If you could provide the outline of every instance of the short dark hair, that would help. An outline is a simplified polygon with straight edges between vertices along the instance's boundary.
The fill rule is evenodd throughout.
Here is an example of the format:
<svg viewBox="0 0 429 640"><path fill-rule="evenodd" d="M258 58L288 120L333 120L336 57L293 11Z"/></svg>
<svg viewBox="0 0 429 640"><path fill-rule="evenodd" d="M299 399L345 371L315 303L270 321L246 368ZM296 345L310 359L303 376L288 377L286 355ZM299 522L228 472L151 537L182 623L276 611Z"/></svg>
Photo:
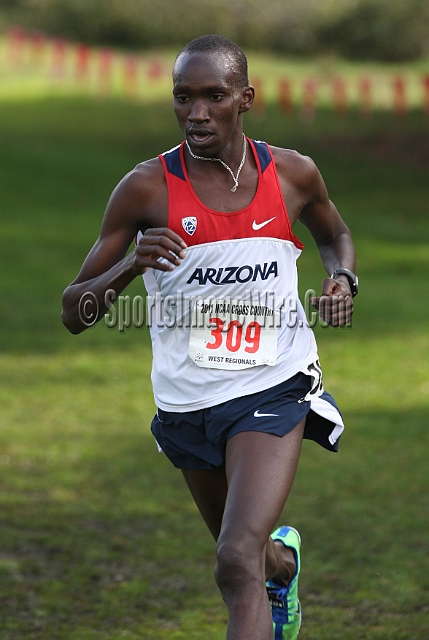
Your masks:
<svg viewBox="0 0 429 640"><path fill-rule="evenodd" d="M213 34L208 34L197 38L188 43L178 54L176 58L176 62L182 54L202 52L203 53L221 53L228 57L232 63L235 83L241 88L249 85L247 59L243 51L233 41L221 36Z"/></svg>

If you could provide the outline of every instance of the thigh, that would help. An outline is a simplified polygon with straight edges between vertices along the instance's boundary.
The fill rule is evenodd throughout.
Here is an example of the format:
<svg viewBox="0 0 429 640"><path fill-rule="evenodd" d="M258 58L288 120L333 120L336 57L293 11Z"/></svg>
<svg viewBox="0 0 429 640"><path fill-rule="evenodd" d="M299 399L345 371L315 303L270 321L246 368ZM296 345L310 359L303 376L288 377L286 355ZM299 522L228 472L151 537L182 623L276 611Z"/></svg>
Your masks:
<svg viewBox="0 0 429 640"><path fill-rule="evenodd" d="M214 469L206 470L202 470L182 469L182 473L198 508L204 520L215 540L218 539L221 528L227 493L227 482L225 468L223 465Z"/></svg>
<svg viewBox="0 0 429 640"><path fill-rule="evenodd" d="M226 449L226 465L209 470L182 469L182 473L199 510L214 539L218 540L220 535L237 537L245 541L249 539L263 548L280 515L291 489L299 460L305 422L305 418L287 435L281 437L268 433L251 431L239 432L228 441Z"/></svg>
<svg viewBox="0 0 429 640"><path fill-rule="evenodd" d="M242 541L249 548L253 546L256 553L262 552L285 504L293 483L299 459L305 423L305 418L295 428L282 438L269 433L251 431L238 433L229 440L226 451L226 473L228 485L228 491L220 537Z"/></svg>

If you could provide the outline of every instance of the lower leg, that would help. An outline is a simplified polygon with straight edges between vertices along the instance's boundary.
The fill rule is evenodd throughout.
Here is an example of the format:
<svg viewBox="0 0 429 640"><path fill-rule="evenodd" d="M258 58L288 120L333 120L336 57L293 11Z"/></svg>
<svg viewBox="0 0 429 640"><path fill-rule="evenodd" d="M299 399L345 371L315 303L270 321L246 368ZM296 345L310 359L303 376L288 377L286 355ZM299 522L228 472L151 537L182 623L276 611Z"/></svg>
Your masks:
<svg viewBox="0 0 429 640"><path fill-rule="evenodd" d="M266 591L264 571L265 559L265 552L260 553L258 558L249 549L247 554L242 554L239 550L225 549L221 542L218 549L215 576L218 585L229 612L229 617L226 640L272 640L272 622L271 611Z"/></svg>
<svg viewBox="0 0 429 640"><path fill-rule="evenodd" d="M244 535L232 536L235 546L238 542L242 547L228 550L229 544L223 544L228 537L224 528L218 547L218 559L215 571L215 576L229 611L237 611L237 615L230 617L227 635L227 640L272 640L272 626L271 613L265 586L265 549L252 551L254 544L253 540L246 541ZM194 499L213 537L217 540L220 534L228 488L225 467L208 471L182 470L183 475ZM237 566L237 557L244 557L244 567ZM275 559L272 566L278 566ZM245 535L250 534L247 529ZM233 581L233 574L237 575Z"/></svg>
<svg viewBox="0 0 429 640"><path fill-rule="evenodd" d="M280 543L275 543L269 536L284 506L292 484L298 462L304 426L304 421L282 439L258 432L242 432L228 442L226 468L229 485L222 527L218 542L218 555L216 571L216 579L229 613L227 640L271 640L273 632L271 610L266 591L265 582L275 576L281 586L287 585L295 573L296 567L292 550Z"/></svg>

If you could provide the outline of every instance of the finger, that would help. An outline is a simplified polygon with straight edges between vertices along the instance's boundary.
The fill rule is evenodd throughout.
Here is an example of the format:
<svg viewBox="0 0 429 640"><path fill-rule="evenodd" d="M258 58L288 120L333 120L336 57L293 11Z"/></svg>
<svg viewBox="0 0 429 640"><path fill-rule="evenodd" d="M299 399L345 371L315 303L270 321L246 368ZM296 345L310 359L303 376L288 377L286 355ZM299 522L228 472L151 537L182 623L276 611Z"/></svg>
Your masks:
<svg viewBox="0 0 429 640"><path fill-rule="evenodd" d="M180 244L181 241L177 242L176 239L171 238L164 234L160 233L153 233L146 235L142 236L137 244L138 247L142 246L143 247L148 246L161 245L170 251L172 251L177 255L185 255L183 250L187 248L185 244ZM180 238L177 235L176 238Z"/></svg>
<svg viewBox="0 0 429 640"><path fill-rule="evenodd" d="M329 295L327 296L336 295L342 295L344 296L351 295L350 285L349 285L348 281L341 280L339 279L325 278L322 283L322 295Z"/></svg>
<svg viewBox="0 0 429 640"><path fill-rule="evenodd" d="M324 296L320 305L319 312L320 317L331 326L343 326L347 324L350 324L353 312L353 302L350 295L344 296Z"/></svg>
<svg viewBox="0 0 429 640"><path fill-rule="evenodd" d="M171 252L158 245L151 246L141 247L135 250L135 262L140 267L149 267L154 266L163 270L172 270L174 266L179 266L181 263L178 257L177 257Z"/></svg>
<svg viewBox="0 0 429 640"><path fill-rule="evenodd" d="M187 245L183 239L176 233L167 227L161 228L150 228L145 231L144 236L162 236L167 237L173 241L176 244L182 248L180 249L186 249Z"/></svg>
<svg viewBox="0 0 429 640"><path fill-rule="evenodd" d="M136 246L135 250L136 254L142 257L153 255L154 257L163 258L171 262L180 262L179 259L184 259L185 255L184 253L182 257L182 250L178 250L177 245L171 245L160 238L158 242L155 240L150 243L142 243Z"/></svg>
<svg viewBox="0 0 429 640"><path fill-rule="evenodd" d="M184 259L186 256L182 247L178 245L175 241L163 235L156 235L152 234L147 236L142 237L136 247L135 251L140 256L152 255L161 258L161 257L177 265L181 263L179 259Z"/></svg>
<svg viewBox="0 0 429 640"><path fill-rule="evenodd" d="M173 266L171 264L155 259L151 257L147 257L143 259L136 262L141 273L146 273L147 269L151 268L162 271L173 271Z"/></svg>
<svg viewBox="0 0 429 640"><path fill-rule="evenodd" d="M342 284L340 281L329 278L325 278L322 282L322 295L331 296L340 294L342 291ZM346 291L342 293L348 293Z"/></svg>

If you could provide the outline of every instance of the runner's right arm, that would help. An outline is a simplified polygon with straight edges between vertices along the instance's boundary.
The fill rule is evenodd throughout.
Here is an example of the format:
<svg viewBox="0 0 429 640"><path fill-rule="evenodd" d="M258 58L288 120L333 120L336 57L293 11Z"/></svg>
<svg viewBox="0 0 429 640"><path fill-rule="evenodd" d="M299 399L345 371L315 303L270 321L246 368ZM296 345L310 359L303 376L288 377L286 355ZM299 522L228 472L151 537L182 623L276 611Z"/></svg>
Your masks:
<svg viewBox="0 0 429 640"><path fill-rule="evenodd" d="M115 189L107 206L99 237L89 253L77 277L64 291L63 300L62 321L70 332L76 334L81 332L104 316L108 309L105 299L106 290L113 289L118 296L135 277L142 274L150 267L165 271L170 270L179 265L184 256L183 250L187 246L179 236L166 227L167 221L167 195L165 181L159 160L155 159L142 164L124 178ZM89 325L82 320L85 310L84 306L89 304L96 311L96 317ZM126 256L126 252L139 230L146 231L134 249ZM159 258L165 258L167 262L158 262Z"/></svg>

